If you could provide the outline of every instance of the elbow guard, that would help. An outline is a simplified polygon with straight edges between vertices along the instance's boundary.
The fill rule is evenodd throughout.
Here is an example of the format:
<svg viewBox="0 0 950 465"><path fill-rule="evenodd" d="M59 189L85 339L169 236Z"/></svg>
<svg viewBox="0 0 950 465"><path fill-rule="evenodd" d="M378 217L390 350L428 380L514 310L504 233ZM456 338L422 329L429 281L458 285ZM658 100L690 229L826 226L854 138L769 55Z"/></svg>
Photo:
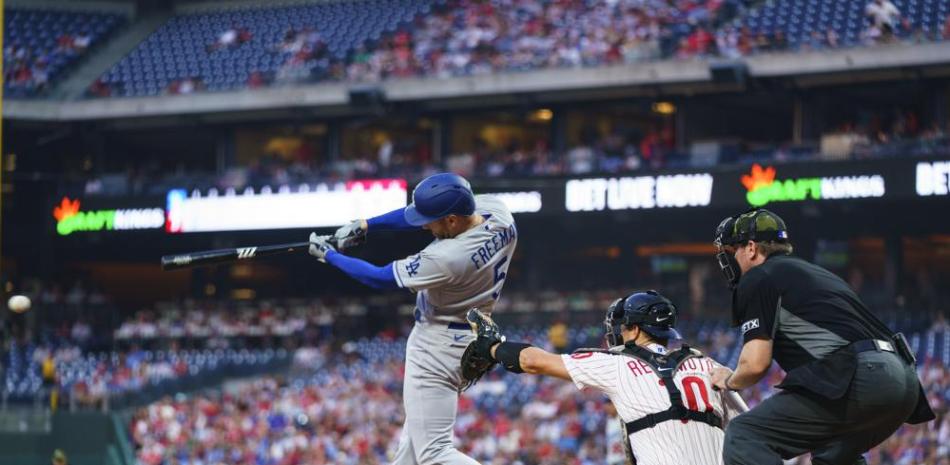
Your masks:
<svg viewBox="0 0 950 465"><path fill-rule="evenodd" d="M522 351L532 346L530 344L513 342L501 342L496 349L495 354L496 360L508 371L519 374L524 372L520 362L520 355Z"/></svg>

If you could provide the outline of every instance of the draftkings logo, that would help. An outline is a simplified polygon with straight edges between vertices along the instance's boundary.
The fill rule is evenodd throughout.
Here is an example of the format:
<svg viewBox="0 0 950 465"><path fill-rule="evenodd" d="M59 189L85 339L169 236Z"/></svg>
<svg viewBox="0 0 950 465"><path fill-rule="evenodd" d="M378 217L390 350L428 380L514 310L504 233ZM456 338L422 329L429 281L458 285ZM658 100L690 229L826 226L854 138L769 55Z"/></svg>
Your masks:
<svg viewBox="0 0 950 465"><path fill-rule="evenodd" d="M80 206L80 200L63 197L59 205L55 206L52 213L57 222L56 229L58 234L65 236L77 231L131 230L136 229L152 229L164 226L165 218L164 212L161 208L97 210L91 211L81 211Z"/></svg>
<svg viewBox="0 0 950 465"><path fill-rule="evenodd" d="M883 176L877 174L867 175L827 177L810 177L787 179L776 179L776 168L772 166L763 167L758 164L753 164L749 173L741 176L741 182L748 192L746 198L750 205L760 207L772 202L783 202L831 199L847 199L883 197L885 193L885 182Z"/></svg>

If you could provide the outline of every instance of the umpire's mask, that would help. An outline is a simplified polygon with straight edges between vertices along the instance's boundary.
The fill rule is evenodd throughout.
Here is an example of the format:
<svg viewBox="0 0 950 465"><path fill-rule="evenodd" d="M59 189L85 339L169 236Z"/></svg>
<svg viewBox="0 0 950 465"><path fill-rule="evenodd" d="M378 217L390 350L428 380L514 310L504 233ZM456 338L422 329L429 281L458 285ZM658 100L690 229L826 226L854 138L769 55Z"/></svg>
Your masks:
<svg viewBox="0 0 950 465"><path fill-rule="evenodd" d="M728 217L721 221L717 228L714 243L718 250L716 257L719 266L722 273L725 278L730 289L736 289L741 275L741 270L734 256L734 249L737 242L734 230L734 224L739 215Z"/></svg>

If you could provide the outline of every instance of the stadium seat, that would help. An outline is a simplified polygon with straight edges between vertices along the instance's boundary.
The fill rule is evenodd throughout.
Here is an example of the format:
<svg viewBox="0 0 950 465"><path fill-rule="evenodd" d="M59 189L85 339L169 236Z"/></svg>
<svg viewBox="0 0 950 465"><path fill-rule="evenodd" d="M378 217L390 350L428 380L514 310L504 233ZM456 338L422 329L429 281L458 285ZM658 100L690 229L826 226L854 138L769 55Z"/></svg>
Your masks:
<svg viewBox="0 0 950 465"><path fill-rule="evenodd" d="M73 11L23 9L17 8L4 8L4 86L5 96L22 97L34 96L45 91L73 67L80 57L106 39L128 20L122 15L103 13L89 13Z"/></svg>
<svg viewBox="0 0 950 465"><path fill-rule="evenodd" d="M331 2L275 8L255 8L175 16L145 40L104 75L109 83L120 83L130 90L127 95L146 95L160 89L165 92L176 81L194 78L209 90L228 90L245 86L249 75L256 70L272 76L288 65L294 54L279 48L287 30L302 32L311 27L335 59L341 60L357 46L371 39L378 39L383 31L393 31L400 25L430 10L433 1L358 0L351 2ZM230 47L213 47L220 35L232 27L246 32L251 37L244 43ZM315 62L307 61L303 66L313 69Z"/></svg>

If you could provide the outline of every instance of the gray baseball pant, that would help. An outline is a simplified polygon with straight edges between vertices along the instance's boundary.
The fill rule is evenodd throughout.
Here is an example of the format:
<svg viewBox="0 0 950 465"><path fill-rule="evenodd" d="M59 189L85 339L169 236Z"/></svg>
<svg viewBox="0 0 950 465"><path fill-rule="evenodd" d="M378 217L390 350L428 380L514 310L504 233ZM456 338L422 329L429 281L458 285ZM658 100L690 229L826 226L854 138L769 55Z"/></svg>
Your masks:
<svg viewBox="0 0 950 465"><path fill-rule="evenodd" d="M398 447L393 461L393 465L480 465L477 461L457 450L452 443L454 423L456 419L458 400L458 388L462 383L460 360L465 348L476 337L470 329L450 329L446 323L417 322L410 334L407 344L403 393L406 416Z"/></svg>

